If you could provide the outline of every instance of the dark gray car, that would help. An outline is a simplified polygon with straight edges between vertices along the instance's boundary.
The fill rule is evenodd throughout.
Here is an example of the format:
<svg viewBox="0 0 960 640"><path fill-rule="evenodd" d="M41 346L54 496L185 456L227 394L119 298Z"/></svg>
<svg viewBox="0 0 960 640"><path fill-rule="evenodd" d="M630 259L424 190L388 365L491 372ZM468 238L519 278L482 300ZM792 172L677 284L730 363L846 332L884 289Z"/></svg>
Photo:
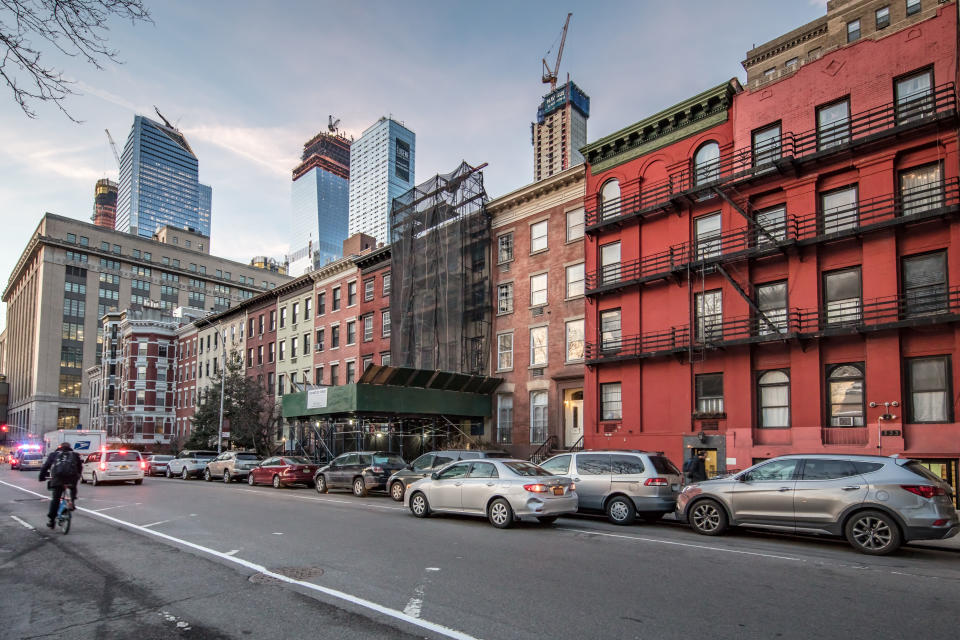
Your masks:
<svg viewBox="0 0 960 640"><path fill-rule="evenodd" d="M960 520L954 507L952 487L916 461L904 458L863 455L798 454L769 459L732 476L695 483L684 488L677 503L678 516L700 534L719 535L733 525L788 532L844 536L855 549L867 554L880 555L895 552L904 541L949 538L960 532Z"/></svg>
<svg viewBox="0 0 960 640"><path fill-rule="evenodd" d="M450 450L432 451L421 455L404 468L392 474L387 484L390 495L396 502L402 502L407 487L414 482L429 475L435 470L452 462L470 459L493 458L511 458L510 454L501 450L463 450Z"/></svg>

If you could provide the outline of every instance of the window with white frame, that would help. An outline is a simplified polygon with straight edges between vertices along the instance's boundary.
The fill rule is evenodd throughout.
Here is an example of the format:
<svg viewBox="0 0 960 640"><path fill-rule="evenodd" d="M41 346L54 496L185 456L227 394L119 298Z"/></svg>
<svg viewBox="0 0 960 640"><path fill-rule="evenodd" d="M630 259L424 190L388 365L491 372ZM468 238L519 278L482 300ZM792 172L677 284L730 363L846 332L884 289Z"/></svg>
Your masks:
<svg viewBox="0 0 960 640"><path fill-rule="evenodd" d="M710 342L722 339L722 290L714 290L695 294L695 307L694 311L696 332L696 339L701 342Z"/></svg>
<svg viewBox="0 0 960 640"><path fill-rule="evenodd" d="M600 190L599 196L600 214L601 221L619 216L621 212L621 194L619 182L615 179L610 179L604 183Z"/></svg>
<svg viewBox="0 0 960 640"><path fill-rule="evenodd" d="M502 314L511 313L513 310L513 291L514 287L513 282L499 284L497 287L497 308L498 314Z"/></svg>
<svg viewBox="0 0 960 640"><path fill-rule="evenodd" d="M765 165L780 159L781 153L781 127L780 122L757 130L753 132L753 161L755 166ZM792 60L796 61L796 57Z"/></svg>
<svg viewBox="0 0 960 640"><path fill-rule="evenodd" d="M720 255L722 250L721 227L721 215L719 211L715 213L699 217L694 220L696 254L697 260L718 256Z"/></svg>
<svg viewBox="0 0 960 640"><path fill-rule="evenodd" d="M848 230L856 229L859 223L858 198L858 187L854 185L821 194L822 234L829 234Z"/></svg>
<svg viewBox="0 0 960 640"><path fill-rule="evenodd" d="M909 400L908 413L908 420L913 423L944 423L952 421L952 401L953 397L950 372L951 368L951 360L949 356L907 358L907 384Z"/></svg>
<svg viewBox="0 0 960 640"><path fill-rule="evenodd" d="M584 237L584 208L579 208L566 213L566 238L568 242Z"/></svg>
<svg viewBox="0 0 960 640"><path fill-rule="evenodd" d="M548 221L544 220L530 225L530 252L533 253L548 248Z"/></svg>
<svg viewBox="0 0 960 640"><path fill-rule="evenodd" d="M584 295L584 262L566 267L566 298L572 298Z"/></svg>
<svg viewBox="0 0 960 640"><path fill-rule="evenodd" d="M902 215L912 215L942 207L944 203L944 185L942 177L941 164L938 162L904 170L899 173L900 183L900 195L902 210Z"/></svg>
<svg viewBox="0 0 960 640"><path fill-rule="evenodd" d="M758 285L756 289L757 307L766 319L758 318L758 334L763 335L786 332L788 326L787 317L787 281Z"/></svg>
<svg viewBox="0 0 960 640"><path fill-rule="evenodd" d="M761 373L757 379L758 417L758 427L763 428L785 428L790 426L789 397L789 373L782 370L773 370Z"/></svg>
<svg viewBox="0 0 960 640"><path fill-rule="evenodd" d="M547 273L530 276L530 307L539 307L547 304Z"/></svg>
<svg viewBox="0 0 960 640"><path fill-rule="evenodd" d="M498 371L511 370L513 367L513 333L502 333L497 335L497 367Z"/></svg>
<svg viewBox="0 0 960 640"><path fill-rule="evenodd" d="M695 387L697 412L703 414L720 414L724 412L723 382L723 373L712 373L710 374L701 374L695 376Z"/></svg>
<svg viewBox="0 0 960 640"><path fill-rule="evenodd" d="M530 392L530 441L531 445L539 445L546 441L548 434L548 395L547 391L539 390Z"/></svg>
<svg viewBox="0 0 960 640"><path fill-rule="evenodd" d="M547 342L548 332L546 326L530 328L530 366L543 366L547 364L548 348Z"/></svg>
<svg viewBox="0 0 960 640"><path fill-rule="evenodd" d="M830 325L859 322L862 316L862 301L861 274L860 267L842 270L824 274L824 303L826 324Z"/></svg>
<svg viewBox="0 0 960 640"><path fill-rule="evenodd" d="M816 112L817 122L817 134L818 150L822 150L847 143L850 139L850 101L845 99L819 107Z"/></svg>
<svg viewBox="0 0 960 640"><path fill-rule="evenodd" d="M373 336L373 314L368 314L363 317L363 341L371 341Z"/></svg>
<svg viewBox="0 0 960 640"><path fill-rule="evenodd" d="M618 241L600 246L600 286L619 282L621 273L621 243Z"/></svg>
<svg viewBox="0 0 960 640"><path fill-rule="evenodd" d="M786 240L786 205L777 205L757 212L756 217L757 226L756 241L759 246L766 244L772 244L774 240Z"/></svg>
<svg viewBox="0 0 960 640"><path fill-rule="evenodd" d="M498 263L502 264L512 261L514 257L514 237L512 232L504 234L498 236Z"/></svg>
<svg viewBox="0 0 960 640"><path fill-rule="evenodd" d="M390 310L385 310L381 312L382 326L382 337L389 337L391 334L391 314Z"/></svg>
<svg viewBox="0 0 960 640"><path fill-rule="evenodd" d="M600 336L601 350L606 353L618 351L621 347L622 342L621 327L621 309L614 309L601 312L600 317Z"/></svg>
<svg viewBox="0 0 960 640"><path fill-rule="evenodd" d="M620 381L613 383L604 383L600 385L601 420L622 420L622 389Z"/></svg>
<svg viewBox="0 0 960 640"><path fill-rule="evenodd" d="M508 444L512 442L513 411L513 399L512 395L506 394L498 394L497 399L498 404L497 419L497 434L496 439L498 443L504 444Z"/></svg>
<svg viewBox="0 0 960 640"><path fill-rule="evenodd" d="M827 410L830 427L861 427L865 425L864 380L863 367L861 363L832 365L828 367L827 378Z"/></svg>
<svg viewBox="0 0 960 640"><path fill-rule="evenodd" d="M565 323L565 347L566 361L570 362L575 361L580 361L584 359L584 319L578 319L569 321Z"/></svg>
<svg viewBox="0 0 960 640"><path fill-rule="evenodd" d="M699 185L720 179L720 148L717 142L712 141L704 144L696 151L694 158L694 184Z"/></svg>

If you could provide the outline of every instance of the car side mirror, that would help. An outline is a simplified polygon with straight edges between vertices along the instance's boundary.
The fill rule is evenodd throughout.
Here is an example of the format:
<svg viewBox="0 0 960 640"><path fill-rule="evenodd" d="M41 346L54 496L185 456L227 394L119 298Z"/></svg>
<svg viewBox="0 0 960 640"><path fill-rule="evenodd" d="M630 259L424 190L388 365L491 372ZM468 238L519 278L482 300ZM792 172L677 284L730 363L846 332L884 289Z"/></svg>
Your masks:
<svg viewBox="0 0 960 640"><path fill-rule="evenodd" d="M750 478L749 479L749 474L742 474L736 478L740 482L748 482Z"/></svg>
<svg viewBox="0 0 960 640"><path fill-rule="evenodd" d="M431 478L434 480L438 480L439 478L439 472L434 472L432 473L431 474Z"/></svg>
<svg viewBox="0 0 960 640"><path fill-rule="evenodd" d="M413 467L412 462L411 464L407 464L404 468L411 471L413 470Z"/></svg>

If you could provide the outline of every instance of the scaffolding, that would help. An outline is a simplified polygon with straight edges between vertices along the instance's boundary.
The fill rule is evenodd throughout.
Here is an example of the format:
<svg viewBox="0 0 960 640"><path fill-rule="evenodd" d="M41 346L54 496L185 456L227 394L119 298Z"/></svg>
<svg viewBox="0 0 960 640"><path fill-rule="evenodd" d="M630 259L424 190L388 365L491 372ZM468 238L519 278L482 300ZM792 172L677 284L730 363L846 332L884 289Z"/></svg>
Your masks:
<svg viewBox="0 0 960 640"><path fill-rule="evenodd" d="M485 209L487 198L483 185L482 166L472 167L464 162L451 173L433 177L394 200L390 220L393 241L391 315L392 323L391 358L394 366L482 375L487 371L492 304L488 255L491 241L490 219Z"/></svg>

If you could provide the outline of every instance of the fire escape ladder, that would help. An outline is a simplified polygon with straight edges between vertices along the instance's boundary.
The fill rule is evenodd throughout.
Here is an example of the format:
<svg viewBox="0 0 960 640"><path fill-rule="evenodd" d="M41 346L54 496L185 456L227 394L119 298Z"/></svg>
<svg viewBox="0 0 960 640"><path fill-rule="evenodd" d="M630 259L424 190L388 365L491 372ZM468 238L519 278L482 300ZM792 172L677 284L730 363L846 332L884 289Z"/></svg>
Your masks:
<svg viewBox="0 0 960 640"><path fill-rule="evenodd" d="M757 222L753 215L746 210L750 208L749 201L745 209L740 206L724 192L721 188L714 186L713 191L719 195L722 199L747 221L750 229L757 229L765 238L776 246L778 246L780 241L774 236L762 225Z"/></svg>
<svg viewBox="0 0 960 640"><path fill-rule="evenodd" d="M759 308L752 298L748 295L736 280L721 265L717 263L716 268L721 274L731 285L738 294L746 301L748 305L762 322L766 325L776 334L781 334L781 329L774 324Z"/></svg>

